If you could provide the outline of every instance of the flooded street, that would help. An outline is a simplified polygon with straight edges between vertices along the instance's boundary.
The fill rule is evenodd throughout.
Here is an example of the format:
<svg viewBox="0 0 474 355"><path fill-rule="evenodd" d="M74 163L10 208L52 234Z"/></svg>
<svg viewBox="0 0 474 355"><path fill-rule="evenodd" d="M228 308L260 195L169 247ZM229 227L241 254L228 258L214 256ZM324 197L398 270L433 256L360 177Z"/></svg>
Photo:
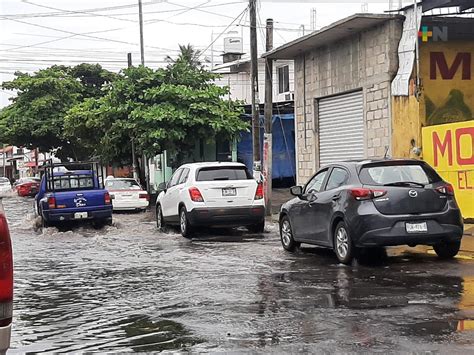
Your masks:
<svg viewBox="0 0 474 355"><path fill-rule="evenodd" d="M12 197L3 200L10 227L14 251L15 275L14 323L11 352L35 352L196 351L306 352L429 351L468 353L474 346L474 260L441 261L429 254L406 254L372 255L370 261L349 267L338 264L333 252L311 247L303 248L295 254L284 252L280 244L277 225L268 226L264 235L249 235L240 231L220 231L204 234L192 240L183 239L176 231L158 234L152 213L114 215L114 225L99 231L89 227L60 231L55 228L37 229L31 200Z"/></svg>

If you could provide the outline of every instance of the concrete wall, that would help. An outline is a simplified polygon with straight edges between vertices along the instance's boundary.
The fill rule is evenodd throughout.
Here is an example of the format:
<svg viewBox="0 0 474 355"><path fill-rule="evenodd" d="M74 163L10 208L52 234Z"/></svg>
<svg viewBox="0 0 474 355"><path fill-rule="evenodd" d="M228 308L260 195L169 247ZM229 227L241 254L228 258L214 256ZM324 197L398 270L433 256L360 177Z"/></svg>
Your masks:
<svg viewBox="0 0 474 355"><path fill-rule="evenodd" d="M382 25L354 35L325 47L316 48L312 51L306 53L295 60L295 100L297 143L297 179L299 184L303 184L319 168L318 137L315 131L315 121L318 115L314 111L316 99L359 89L363 89L366 136L365 154L367 158L384 156L385 147L391 145L390 98L390 85L398 67L398 56L397 51L402 29L402 20L395 19L386 22Z"/></svg>
<svg viewBox="0 0 474 355"><path fill-rule="evenodd" d="M239 72L229 72L229 69L217 70L213 71L223 76L215 81L216 85L223 86L229 86L231 90L230 97L234 100L239 100L244 101L245 104L251 104L251 92L250 69L250 62L239 66ZM289 75L290 93L294 92L294 64L292 60L280 60L274 62L273 75L273 102L280 102L287 101L284 94L278 94L278 68L285 65L289 65ZM263 104L265 99L265 62L263 59L259 59L258 77L259 95L260 104Z"/></svg>

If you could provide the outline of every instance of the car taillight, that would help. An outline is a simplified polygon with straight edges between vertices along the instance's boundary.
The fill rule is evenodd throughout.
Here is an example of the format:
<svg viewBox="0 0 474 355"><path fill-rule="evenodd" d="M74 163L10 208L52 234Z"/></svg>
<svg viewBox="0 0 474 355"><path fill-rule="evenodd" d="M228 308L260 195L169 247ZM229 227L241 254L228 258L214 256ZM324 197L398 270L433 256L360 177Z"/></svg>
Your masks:
<svg viewBox="0 0 474 355"><path fill-rule="evenodd" d="M350 190L353 197L357 200L367 200L381 197L387 194L387 190L376 190L364 188L354 188Z"/></svg>
<svg viewBox="0 0 474 355"><path fill-rule="evenodd" d="M195 187L190 187L189 190L190 197L193 202L204 202L204 200L199 189Z"/></svg>
<svg viewBox="0 0 474 355"><path fill-rule="evenodd" d="M12 315L13 285L13 264L12 251L9 231L7 221L0 206L0 327L6 326L11 323Z"/></svg>
<svg viewBox="0 0 474 355"><path fill-rule="evenodd" d="M264 193L263 184L261 183L260 182L257 186L257 187L254 199L257 200L263 199L264 197Z"/></svg>
<svg viewBox="0 0 474 355"><path fill-rule="evenodd" d="M110 205L111 203L111 198L109 193L107 192L105 192L104 197L104 201L106 205Z"/></svg>
<svg viewBox="0 0 474 355"><path fill-rule="evenodd" d="M447 195L454 196L454 188L450 183L446 184L435 189L439 192L439 193Z"/></svg>
<svg viewBox="0 0 474 355"><path fill-rule="evenodd" d="M56 201L55 197L48 197L48 205L49 209L55 209L56 207Z"/></svg>
<svg viewBox="0 0 474 355"><path fill-rule="evenodd" d="M139 196L139 198L142 198L147 200L148 202L149 200L149 195L146 193L140 193Z"/></svg>

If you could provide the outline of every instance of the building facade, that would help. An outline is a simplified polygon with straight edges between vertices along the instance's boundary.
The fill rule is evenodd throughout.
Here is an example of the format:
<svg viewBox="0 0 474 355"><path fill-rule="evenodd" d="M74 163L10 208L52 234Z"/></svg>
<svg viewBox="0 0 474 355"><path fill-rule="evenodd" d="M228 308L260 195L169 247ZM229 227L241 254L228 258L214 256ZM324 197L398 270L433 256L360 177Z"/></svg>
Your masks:
<svg viewBox="0 0 474 355"><path fill-rule="evenodd" d="M295 119L297 154L297 181L301 184L306 182L320 166L340 160L382 157L386 154L390 154L391 138L390 84L396 74L398 66L398 43L402 34L403 17L396 15L361 14L349 17L323 29L289 43L264 55L272 59L293 59L295 63Z"/></svg>

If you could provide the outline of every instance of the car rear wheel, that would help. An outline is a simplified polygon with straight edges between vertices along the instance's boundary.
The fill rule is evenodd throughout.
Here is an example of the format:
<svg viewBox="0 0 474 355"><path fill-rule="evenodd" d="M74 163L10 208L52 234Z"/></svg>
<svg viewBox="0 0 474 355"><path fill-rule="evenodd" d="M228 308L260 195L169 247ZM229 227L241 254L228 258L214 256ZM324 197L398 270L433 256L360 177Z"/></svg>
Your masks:
<svg viewBox="0 0 474 355"><path fill-rule="evenodd" d="M458 242L444 242L433 246L433 248L438 256L443 259L449 259L455 257L458 253L460 249L461 241L456 241Z"/></svg>
<svg viewBox="0 0 474 355"><path fill-rule="evenodd" d="M179 221L180 219L180 231L182 236L186 238L190 238L193 234L193 230L191 225L187 217L187 213L185 207L182 207L180 210Z"/></svg>
<svg viewBox="0 0 474 355"><path fill-rule="evenodd" d="M346 226L344 222L340 221L337 225L335 229L334 236L334 250L337 257L340 262L347 265L351 264L355 254L355 248L353 244L352 240Z"/></svg>
<svg viewBox="0 0 474 355"><path fill-rule="evenodd" d="M165 223L163 219L161 204L157 204L156 209L156 217L157 229L160 231L164 231L165 227Z"/></svg>
<svg viewBox="0 0 474 355"><path fill-rule="evenodd" d="M252 225L247 227L250 232L253 233L263 233L264 231L265 224L265 220L264 219L258 223Z"/></svg>
<svg viewBox="0 0 474 355"><path fill-rule="evenodd" d="M293 251L300 246L300 243L295 241L293 235L293 233L290 221L288 217L289 216L283 216L280 222L280 232L281 242L284 249L288 251Z"/></svg>

